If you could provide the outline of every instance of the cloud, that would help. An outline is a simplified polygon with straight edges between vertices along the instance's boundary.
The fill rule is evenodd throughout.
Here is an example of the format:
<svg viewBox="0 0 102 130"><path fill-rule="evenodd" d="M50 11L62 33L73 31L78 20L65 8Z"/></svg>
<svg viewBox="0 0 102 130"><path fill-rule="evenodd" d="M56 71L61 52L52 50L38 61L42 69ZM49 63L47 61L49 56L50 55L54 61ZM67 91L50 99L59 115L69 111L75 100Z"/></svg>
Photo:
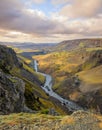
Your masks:
<svg viewBox="0 0 102 130"><path fill-rule="evenodd" d="M86 25L86 28L85 35L89 36L87 35L92 36L97 36L95 35L100 36L102 36L102 17L98 18L100 19L94 18L93 18L85 20L84 25Z"/></svg>
<svg viewBox="0 0 102 130"><path fill-rule="evenodd" d="M74 2L73 3L69 5L65 5L61 10L60 13L63 15L67 16L71 18L75 18L86 17L91 17L95 16L100 13L102 13L102 8L101 10L102 5L101 7L102 3L102 0L86 0L88 1L82 0L74 0Z"/></svg>
<svg viewBox="0 0 102 130"><path fill-rule="evenodd" d="M45 2L47 0L31 0L31 2L37 4L41 4Z"/></svg>
<svg viewBox="0 0 102 130"><path fill-rule="evenodd" d="M39 31L37 32L39 32L40 27L43 28L50 28L50 26L48 26L52 23L48 20L48 23L47 20L45 17L44 13L38 10L30 10L25 8L22 4L23 3L21 3L16 0L3 0L2 2L1 0L0 7L0 28L10 30L20 31L26 33L31 33Z"/></svg>
<svg viewBox="0 0 102 130"><path fill-rule="evenodd" d="M52 3L53 5L65 4L71 1L71 0L52 0ZM73 1L73 0L72 1Z"/></svg>
<svg viewBox="0 0 102 130"><path fill-rule="evenodd" d="M56 12L57 13L51 13L49 18L43 11L36 9L28 9L24 3L23 3L19 0L2 0L0 4L0 38L3 37L2 39L13 41L11 40L15 39L19 41L31 41L29 40L42 42L51 41L58 41L67 39L67 38L91 36L102 36L102 16L100 6L100 0L98 0L94 2L93 0L89 0L88 3L83 0L77 0L70 4L63 7L60 13ZM56 1L59 3L64 1L58 0ZM66 0L63 2L70 2L70 0ZM84 16L85 17L87 17L84 19L79 19ZM78 3L80 2L81 4Z"/></svg>
<svg viewBox="0 0 102 130"><path fill-rule="evenodd" d="M0 12L0 28L2 29L21 32L23 33L35 35L42 36L43 34L43 36L47 34L65 33L64 32L65 28L66 28L64 24L61 22L60 22L56 19L57 20L53 19L49 19L42 11L38 10L27 9L23 6L21 5L23 4L16 2L18 1L13 2L13 0L7 0L7 3L6 0L4 0L0 5L1 5ZM9 5L6 5L7 4Z"/></svg>
<svg viewBox="0 0 102 130"><path fill-rule="evenodd" d="M10 24L10 22L13 23L13 19L14 20L20 16L20 12L21 12L22 5L19 1L15 0L2 0L4 1L0 1L0 26L4 27L6 24Z"/></svg>

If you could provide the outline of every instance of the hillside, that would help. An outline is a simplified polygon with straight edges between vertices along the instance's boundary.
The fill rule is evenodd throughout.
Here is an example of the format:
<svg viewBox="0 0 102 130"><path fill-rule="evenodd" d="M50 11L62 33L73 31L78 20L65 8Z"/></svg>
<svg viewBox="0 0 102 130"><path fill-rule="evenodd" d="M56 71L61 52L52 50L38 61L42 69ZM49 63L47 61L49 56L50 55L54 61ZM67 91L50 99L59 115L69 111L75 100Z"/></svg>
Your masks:
<svg viewBox="0 0 102 130"><path fill-rule="evenodd" d="M64 50L69 51L74 50L80 48L80 47L89 48L95 48L102 47L102 39L98 38L95 39L95 38L91 39L83 39L69 40L63 41L55 46L53 49L53 51L66 51Z"/></svg>
<svg viewBox="0 0 102 130"><path fill-rule="evenodd" d="M52 75L53 77L54 86L53 87L54 91L55 91L63 97L64 97L73 101L77 103L85 108L87 108L93 111L96 111L102 113L102 103L101 105L102 99L102 81L101 77L102 77L101 71L102 67L102 50L101 46L102 42L101 40L96 40L89 42L91 40L81 40L81 42L86 42L86 47L84 46L80 46L79 48L79 45L77 47L70 51L70 47L64 50L59 52L58 49L60 48L57 48L57 51L41 56L34 56L33 58L37 59L39 63L39 69L42 71ZM75 47L76 42L74 44L73 42L73 47ZM78 42L78 45L80 40L74 40ZM59 45L62 46L63 44L60 43ZM65 45L67 46L68 44L66 43Z"/></svg>
<svg viewBox="0 0 102 130"><path fill-rule="evenodd" d="M31 68L30 68L24 60L25 59L18 59L15 52L10 48L5 47L7 46L0 45L0 91L0 112L1 114L5 114L14 112L27 111L33 109L31 110L37 111L39 110L44 111L48 111L48 109L53 108L57 109L58 111L63 113L63 112L59 107L58 105L57 107L55 102L54 104L54 99L49 99L52 97L50 97L42 90L40 86L44 83L45 80L44 77L39 74L35 74L37 73ZM20 107L19 109L17 108ZM52 102L53 100L53 104ZM12 103L12 107L11 105ZM26 111L25 109L26 107ZM27 109L28 108L30 109Z"/></svg>
<svg viewBox="0 0 102 130"><path fill-rule="evenodd" d="M90 129L95 130L102 130L102 115L101 117L102 111L102 78L101 80L102 74L102 50L101 46L95 47L97 45L89 47L81 46L70 51L66 50L60 51L52 51L49 53L42 55L33 55L30 59L19 54L17 56L13 49L7 47L0 44L0 116L0 129L15 130L31 129L42 130L67 130L65 129L74 130L86 130ZM65 98L76 103L87 111L77 111L73 113L67 110L65 106L59 102L59 101L45 93L41 87L45 82L45 78L40 74L35 72L30 66L32 62L32 59L36 59L39 64L39 71L49 74L53 77L53 90L64 98ZM65 114L70 114L72 115L68 115L64 116Z"/></svg>

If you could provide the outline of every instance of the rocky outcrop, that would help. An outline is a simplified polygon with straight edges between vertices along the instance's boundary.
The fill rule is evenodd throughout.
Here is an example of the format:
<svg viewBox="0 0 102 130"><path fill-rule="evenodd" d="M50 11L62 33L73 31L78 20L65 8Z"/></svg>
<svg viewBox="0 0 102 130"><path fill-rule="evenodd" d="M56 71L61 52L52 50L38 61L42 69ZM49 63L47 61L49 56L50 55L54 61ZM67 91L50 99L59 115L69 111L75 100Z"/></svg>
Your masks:
<svg viewBox="0 0 102 130"><path fill-rule="evenodd" d="M89 56L88 58L82 66L82 69L88 69L86 68L90 69L97 66L102 64L102 50L98 50L96 51L92 51ZM90 67L87 67L88 66Z"/></svg>
<svg viewBox="0 0 102 130"><path fill-rule="evenodd" d="M24 96L25 86L24 82L20 79L16 77L13 77L9 75L6 75L2 72L0 72L0 114L8 114L14 112L19 112L28 110L26 108L28 107L25 107L25 100Z"/></svg>
<svg viewBox="0 0 102 130"><path fill-rule="evenodd" d="M47 96L42 93L44 93L40 86L42 83L39 78L30 67L21 60L17 58L16 54L13 49L7 47L2 45L0 45L0 114L6 114L18 112L34 112L40 110L41 110L41 103L38 99L39 97L43 98L44 97L41 95ZM40 89L37 89L38 88Z"/></svg>
<svg viewBox="0 0 102 130"><path fill-rule="evenodd" d="M1 68L4 72L9 73L9 69L10 71L14 66L19 67L23 66L21 65L23 64L19 62L17 57L16 54L13 49L7 47L2 45L0 45L0 70Z"/></svg>
<svg viewBox="0 0 102 130"><path fill-rule="evenodd" d="M0 114L8 114L14 112L28 111L29 109L25 105L25 100L24 96L25 88L25 83L20 79L16 77L12 77L10 74L10 70L11 70L15 67L20 68L22 67L22 63L20 63L17 57L15 51L14 53L13 49L7 47L2 45L0 45Z"/></svg>
<svg viewBox="0 0 102 130"><path fill-rule="evenodd" d="M85 56L86 58L85 62L82 64L81 64L75 68L73 69L73 73L76 73L84 70L88 70L98 66L102 64L102 50L97 50L95 51L96 50L93 51L89 53L87 53L89 54Z"/></svg>

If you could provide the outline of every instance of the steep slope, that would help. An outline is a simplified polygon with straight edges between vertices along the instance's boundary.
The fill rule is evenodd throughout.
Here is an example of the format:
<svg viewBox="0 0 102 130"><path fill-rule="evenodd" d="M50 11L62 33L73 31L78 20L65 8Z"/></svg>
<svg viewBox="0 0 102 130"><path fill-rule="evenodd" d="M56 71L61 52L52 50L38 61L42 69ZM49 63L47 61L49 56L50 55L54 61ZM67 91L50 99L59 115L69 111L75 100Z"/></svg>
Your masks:
<svg viewBox="0 0 102 130"><path fill-rule="evenodd" d="M74 69L71 73L76 75L73 77L71 76L68 80L64 81L64 85L66 89L61 91L61 93L64 93L65 90L67 90L69 95L68 97L72 100L78 103L84 107L86 107L92 109L93 111L97 111L101 113L102 113L102 81L102 72L101 74L102 68L102 50L95 50L97 51L92 51L89 53L88 54L86 60L82 64L75 68ZM59 89L61 90L61 86ZM74 86L73 84L74 82Z"/></svg>
<svg viewBox="0 0 102 130"><path fill-rule="evenodd" d="M0 70L1 68L4 72L9 73L12 68L15 67L19 67L17 68L22 67L22 65L18 60L16 56L16 53L10 48L5 47L7 46L0 45Z"/></svg>
<svg viewBox="0 0 102 130"><path fill-rule="evenodd" d="M82 94L81 98L78 100L82 102L82 99L85 101L84 103L88 104L85 106L97 109L97 111L101 112L102 114L102 103L101 105L102 101L102 72L101 74L102 70L102 51L101 50L97 51L92 51L92 52L89 57L84 64L79 67L83 70L77 73L79 76L80 81L80 85L79 87L80 91Z"/></svg>
<svg viewBox="0 0 102 130"><path fill-rule="evenodd" d="M3 114L8 114L14 112L22 112L20 111L25 112L31 112L31 110L30 109L26 107L25 102L24 94L25 90L25 86L24 82L20 79L16 77L13 77L9 75L6 75L2 72L0 72L0 115Z"/></svg>
<svg viewBox="0 0 102 130"><path fill-rule="evenodd" d="M18 112L23 111L23 106L26 104L30 109L37 110L43 110L51 108L51 107L60 109L49 100L51 98L41 89L40 85L44 83L44 77L35 73L33 69L32 69L23 61L18 59L15 52L10 48L8 48L5 46L0 45L0 72L1 76L0 83L0 89L2 90L0 93L0 113L4 114L14 112ZM17 109L17 108L21 106L22 106L21 108ZM17 106L20 102L21 104ZM5 111L4 109L5 106ZM12 102L12 106L11 104Z"/></svg>

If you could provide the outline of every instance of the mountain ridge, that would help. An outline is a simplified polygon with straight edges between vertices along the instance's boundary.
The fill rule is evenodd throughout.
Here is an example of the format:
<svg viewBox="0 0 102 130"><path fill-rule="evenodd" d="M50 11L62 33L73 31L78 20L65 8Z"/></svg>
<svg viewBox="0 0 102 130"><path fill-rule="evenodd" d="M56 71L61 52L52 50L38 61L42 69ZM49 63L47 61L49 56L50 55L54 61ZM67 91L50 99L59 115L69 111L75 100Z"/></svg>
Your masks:
<svg viewBox="0 0 102 130"><path fill-rule="evenodd" d="M102 38L93 38L95 39L90 38L88 39L81 39L67 40L63 41L56 45L54 49L52 50L55 51L66 51L64 50L69 51L70 51L74 49L74 50L80 47L86 47L84 48L90 47L88 48L95 47L102 47Z"/></svg>

